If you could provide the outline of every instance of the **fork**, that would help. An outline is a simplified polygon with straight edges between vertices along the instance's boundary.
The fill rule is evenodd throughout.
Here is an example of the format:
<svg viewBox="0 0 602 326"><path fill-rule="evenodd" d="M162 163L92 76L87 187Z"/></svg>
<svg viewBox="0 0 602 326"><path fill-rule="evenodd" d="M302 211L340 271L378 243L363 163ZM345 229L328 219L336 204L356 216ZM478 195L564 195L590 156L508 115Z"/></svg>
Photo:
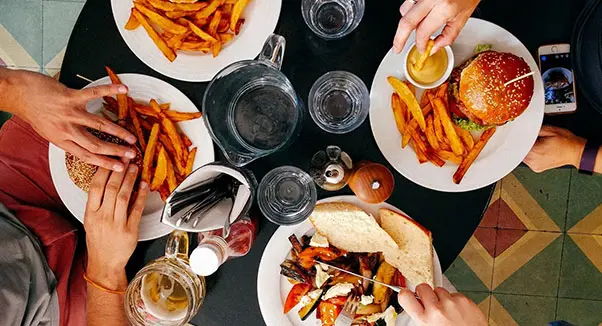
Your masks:
<svg viewBox="0 0 602 326"><path fill-rule="evenodd" d="M359 297L352 294L348 298L341 312L337 318L334 326L351 326L355 317L359 304Z"/></svg>

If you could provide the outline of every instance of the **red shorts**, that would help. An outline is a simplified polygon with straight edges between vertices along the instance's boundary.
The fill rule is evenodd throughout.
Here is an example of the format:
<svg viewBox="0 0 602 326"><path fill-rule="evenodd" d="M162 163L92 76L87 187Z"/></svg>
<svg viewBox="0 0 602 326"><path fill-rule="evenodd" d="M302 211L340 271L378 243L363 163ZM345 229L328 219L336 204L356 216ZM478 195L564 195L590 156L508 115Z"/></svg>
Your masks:
<svg viewBox="0 0 602 326"><path fill-rule="evenodd" d="M0 202L37 236L41 243L48 263L58 282L57 288L60 310L60 325L86 325L86 284L83 278L84 271L85 251L82 233L74 226L79 224L65 208L56 191L51 179L48 161L48 142L42 138L26 122L14 116L3 125L0 131ZM78 237L83 242L78 245Z"/></svg>

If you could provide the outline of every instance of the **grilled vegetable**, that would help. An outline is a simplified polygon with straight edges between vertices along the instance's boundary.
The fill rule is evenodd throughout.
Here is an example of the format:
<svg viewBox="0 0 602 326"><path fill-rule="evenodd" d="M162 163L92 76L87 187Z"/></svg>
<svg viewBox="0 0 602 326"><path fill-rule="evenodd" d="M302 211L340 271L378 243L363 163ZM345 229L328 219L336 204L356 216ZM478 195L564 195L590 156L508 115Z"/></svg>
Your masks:
<svg viewBox="0 0 602 326"><path fill-rule="evenodd" d="M396 271L396 268L392 266L385 261L379 267L375 277L375 280L386 284L390 284ZM379 304L383 303L390 297L391 293L390 289L382 285L378 284L374 284L373 289L374 303Z"/></svg>
<svg viewBox="0 0 602 326"><path fill-rule="evenodd" d="M381 306L382 305L373 303L374 304L364 305L359 305L356 314L359 315L371 315L376 313L380 313L383 311Z"/></svg>
<svg viewBox="0 0 602 326"><path fill-rule="evenodd" d="M314 260L317 258L322 261L331 261L345 254L346 252L342 250L335 248L331 247L327 248L317 247L310 247L305 249L299 254L299 258L301 266L307 269L311 268L315 262Z"/></svg>
<svg viewBox="0 0 602 326"><path fill-rule="evenodd" d="M281 269L281 274L297 282L302 283L311 284L312 280L305 270L298 266L291 260L286 260L280 265Z"/></svg>
<svg viewBox="0 0 602 326"><path fill-rule="evenodd" d="M293 286L288 295L285 302L284 307L284 313L287 313L300 302L301 298L309 292L313 287L309 284L305 284L301 283Z"/></svg>
<svg viewBox="0 0 602 326"><path fill-rule="evenodd" d="M370 254L363 256L359 256L359 261L360 275L361 275L369 279L373 277L373 271L378 261L379 254ZM361 287L363 293L368 293L369 287L372 283L367 280L362 280Z"/></svg>
<svg viewBox="0 0 602 326"><path fill-rule="evenodd" d="M360 285L362 284L362 280L360 278L347 273L339 272L338 273L330 279L329 284L333 285L341 283L350 283L356 285Z"/></svg>
<svg viewBox="0 0 602 326"><path fill-rule="evenodd" d="M298 254L302 252L303 250L302 246L297 237L293 234L288 238L290 242L292 245L294 251Z"/></svg>
<svg viewBox="0 0 602 326"><path fill-rule="evenodd" d="M322 326L330 326L334 325L335 321L342 309L342 307L333 304L326 301L321 301L318 306L318 317L322 324Z"/></svg>
<svg viewBox="0 0 602 326"><path fill-rule="evenodd" d="M321 301L321 298L325 291L326 290L322 290L322 291L319 296L318 296L314 299L311 301L301 309L300 309L298 313L300 318L302 321L306 320L309 315L316 309Z"/></svg>

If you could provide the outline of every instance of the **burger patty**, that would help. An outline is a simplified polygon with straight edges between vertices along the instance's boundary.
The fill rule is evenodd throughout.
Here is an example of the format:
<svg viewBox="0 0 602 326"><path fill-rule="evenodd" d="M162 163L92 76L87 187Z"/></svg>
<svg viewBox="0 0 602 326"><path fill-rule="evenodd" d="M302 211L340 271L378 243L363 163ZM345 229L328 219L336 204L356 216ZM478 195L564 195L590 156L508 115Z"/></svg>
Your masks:
<svg viewBox="0 0 602 326"><path fill-rule="evenodd" d="M453 69L450 78L448 90L450 105L455 107L461 114L460 118L466 118L478 124L484 124L479 118L474 115L465 107L464 103L460 100L460 96L459 91L461 78L463 70L471 64L477 57L483 53L491 51L485 51L476 54L467 60L461 65Z"/></svg>

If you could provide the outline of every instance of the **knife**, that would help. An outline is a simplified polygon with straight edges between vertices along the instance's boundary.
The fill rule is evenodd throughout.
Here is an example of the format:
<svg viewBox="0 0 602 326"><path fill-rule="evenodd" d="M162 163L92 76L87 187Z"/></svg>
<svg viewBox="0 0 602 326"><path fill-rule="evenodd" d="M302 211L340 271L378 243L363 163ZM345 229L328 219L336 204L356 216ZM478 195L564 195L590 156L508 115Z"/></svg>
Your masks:
<svg viewBox="0 0 602 326"><path fill-rule="evenodd" d="M334 269L360 278L364 280L384 286L398 293L401 291L401 288L396 286L391 285L372 279L368 278L352 272L346 270L326 263L316 260L315 259L316 262L324 265Z"/></svg>

